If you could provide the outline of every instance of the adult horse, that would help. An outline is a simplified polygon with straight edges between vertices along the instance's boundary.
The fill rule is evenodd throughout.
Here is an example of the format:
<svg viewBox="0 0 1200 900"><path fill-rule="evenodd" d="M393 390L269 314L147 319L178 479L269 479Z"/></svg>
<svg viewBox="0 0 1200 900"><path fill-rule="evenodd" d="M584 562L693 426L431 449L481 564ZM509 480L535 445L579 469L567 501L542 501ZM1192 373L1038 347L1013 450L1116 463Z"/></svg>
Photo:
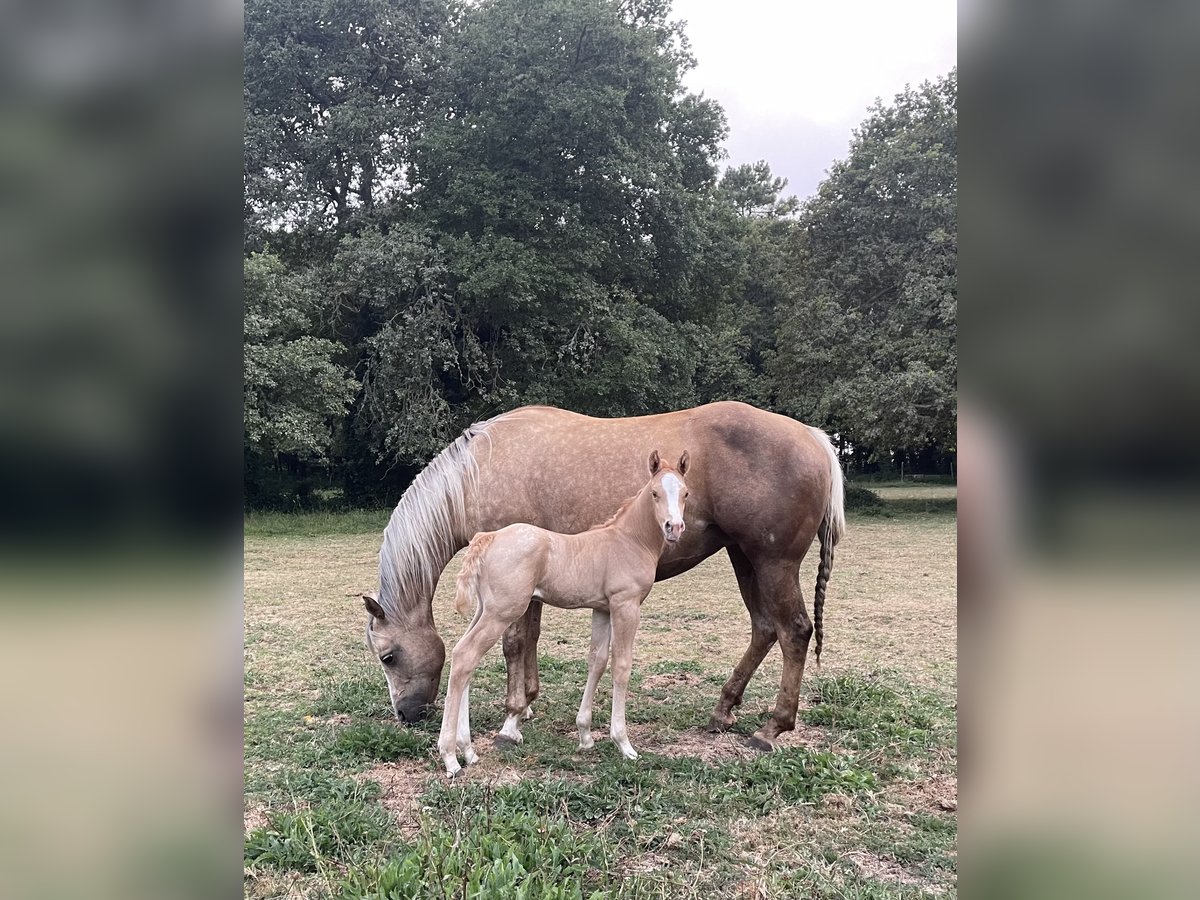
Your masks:
<svg viewBox="0 0 1200 900"><path fill-rule="evenodd" d="M843 478L834 448L824 431L738 402L721 402L666 414L620 419L593 418L550 407L523 407L469 427L420 473L396 506L386 529L380 555L380 593L364 595L369 643L383 665L394 710L401 722L420 718L436 698L446 650L433 621L432 598L443 567L477 533L523 522L561 533L578 533L608 519L645 482L645 459L656 448L668 459L690 450L688 481L693 495L685 514L686 533L660 560L656 581L682 574L724 547L730 557L751 622L751 643L722 690L709 724L714 730L730 727L748 681L776 641L784 658L781 683L773 713L750 740L757 749L770 750L779 734L794 727L807 650L814 631L800 592L799 566L815 537L820 536L821 557L813 596L817 661L821 650L823 604L835 546L844 531ZM524 714L539 691L536 646L540 631L541 603L532 603L528 612L505 633L503 645L508 669L507 712ZM588 461L569 480L561 475L563 461Z"/></svg>

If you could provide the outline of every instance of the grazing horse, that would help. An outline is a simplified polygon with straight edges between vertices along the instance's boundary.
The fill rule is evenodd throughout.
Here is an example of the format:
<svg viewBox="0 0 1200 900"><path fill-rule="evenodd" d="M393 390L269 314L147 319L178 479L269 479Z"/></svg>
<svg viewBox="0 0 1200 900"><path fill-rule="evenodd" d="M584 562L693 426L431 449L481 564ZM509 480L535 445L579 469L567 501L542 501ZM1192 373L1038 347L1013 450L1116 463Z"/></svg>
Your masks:
<svg viewBox="0 0 1200 900"><path fill-rule="evenodd" d="M380 593L364 595L369 643L383 665L392 705L401 722L421 717L436 698L446 650L433 621L432 600L439 576L449 560L477 534L523 521L558 533L577 533L605 520L644 483L645 460L656 447L670 460L691 448L688 481L694 493L684 536L659 559L657 580L683 573L723 548L729 554L750 619L750 644L722 690L709 724L714 731L732 726L747 683L769 650L778 642L784 662L774 712L750 740L756 749L771 749L778 734L794 727L807 650L815 629L817 660L822 646L822 610L835 547L844 530L843 477L834 448L824 431L739 402L718 402L673 413L604 420L549 407L523 407L472 426L429 463L400 499L385 531L380 554ZM536 651L542 605L536 602L503 636L508 672L507 713L526 716L539 688ZM820 551L812 622L805 608L798 579L801 560L819 535ZM563 460L586 459L588 464L563 477Z"/></svg>
<svg viewBox="0 0 1200 900"><path fill-rule="evenodd" d="M683 511L689 493L684 479L689 461L685 450L676 469L663 464L657 449L649 456L650 481L607 522L582 533L565 535L526 524L512 524L498 531L478 533L470 543L457 580L456 609L463 615L475 604L474 620L453 650L449 683L438 748L450 777L459 772L458 752L469 766L478 759L471 745L468 690L472 674L482 657L535 600L568 609L589 608L593 610L587 681L577 719L581 750L592 747L591 723L594 691L607 663L611 641L613 662L611 736L626 759L638 758L626 731L625 706L641 603L652 589L662 552L685 533ZM515 728L518 716L511 713L505 727Z"/></svg>

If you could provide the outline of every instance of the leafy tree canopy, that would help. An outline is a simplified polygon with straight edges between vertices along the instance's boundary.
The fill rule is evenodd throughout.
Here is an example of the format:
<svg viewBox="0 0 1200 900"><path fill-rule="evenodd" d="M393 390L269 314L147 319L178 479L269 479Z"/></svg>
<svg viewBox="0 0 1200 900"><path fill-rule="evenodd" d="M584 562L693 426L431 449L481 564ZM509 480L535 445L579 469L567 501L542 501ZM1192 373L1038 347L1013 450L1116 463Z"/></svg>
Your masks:
<svg viewBox="0 0 1200 900"><path fill-rule="evenodd" d="M916 448L932 444L946 451L954 447L956 427L957 75L953 71L944 78L898 95L890 106L878 102L855 135L848 158L835 164L816 196L804 205L793 244L795 293L780 322L778 350L772 370L778 401L787 412L807 420L825 423L854 443L879 448Z"/></svg>

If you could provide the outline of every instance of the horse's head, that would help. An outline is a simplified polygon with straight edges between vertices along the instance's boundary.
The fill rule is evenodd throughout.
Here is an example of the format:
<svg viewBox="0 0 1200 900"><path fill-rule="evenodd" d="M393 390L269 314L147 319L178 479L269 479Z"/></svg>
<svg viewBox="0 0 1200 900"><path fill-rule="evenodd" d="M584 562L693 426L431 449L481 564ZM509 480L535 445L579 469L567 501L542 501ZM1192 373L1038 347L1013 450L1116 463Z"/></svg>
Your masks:
<svg viewBox="0 0 1200 900"><path fill-rule="evenodd" d="M382 665L386 677L393 711L401 722L414 722L426 716L436 700L445 656L445 647L431 620L424 623L403 622L398 615L385 613L375 593L362 594L368 614L367 638L370 648Z"/></svg>
<svg viewBox="0 0 1200 900"><path fill-rule="evenodd" d="M661 525L663 536L668 543L676 543L685 531L684 511L689 491L684 479L689 463L689 453L685 450L681 455L677 467L673 468L662 462L658 451L654 449L649 458L651 478L648 488L655 515L655 521Z"/></svg>

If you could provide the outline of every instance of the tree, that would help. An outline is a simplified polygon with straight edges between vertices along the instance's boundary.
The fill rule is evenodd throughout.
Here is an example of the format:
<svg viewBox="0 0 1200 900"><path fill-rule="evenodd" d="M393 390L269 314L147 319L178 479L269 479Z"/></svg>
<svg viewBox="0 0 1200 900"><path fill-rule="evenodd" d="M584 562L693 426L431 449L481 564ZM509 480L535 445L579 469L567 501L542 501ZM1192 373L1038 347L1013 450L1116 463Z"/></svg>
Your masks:
<svg viewBox="0 0 1200 900"><path fill-rule="evenodd" d="M440 0L246 0L244 41L245 161L247 239L252 248L261 247L262 233L284 229L344 231L356 218L369 217L378 205L400 197L404 190L411 143L420 132L440 61L439 48L452 16L447 2Z"/></svg>
<svg viewBox="0 0 1200 900"><path fill-rule="evenodd" d="M727 169L720 180L720 192L741 216L747 216L775 218L794 214L799 207L799 201L793 196L781 199L782 192L787 187L787 178L773 177L767 162L761 160L753 164L745 164Z"/></svg>
<svg viewBox="0 0 1200 900"><path fill-rule="evenodd" d="M335 359L343 349L336 341L314 336L325 303L315 279L309 273L290 273L278 258L268 255L253 255L244 262L244 291L246 310L244 321L244 424L246 447L257 455L288 454L300 460L325 460L336 428L355 396L358 385L348 370Z"/></svg>
<svg viewBox="0 0 1200 900"><path fill-rule="evenodd" d="M879 448L953 448L955 442L957 362L956 193L957 183L956 70L942 79L899 94L891 105L876 104L854 137L848 158L835 164L814 198L805 203L794 239L794 300L782 313L778 350L770 370L777 399L784 411L835 430L853 444Z"/></svg>
<svg viewBox="0 0 1200 900"><path fill-rule="evenodd" d="M730 292L721 265L720 232L713 224L716 160L726 127L718 105L682 92L681 77L691 60L666 3L491 0L471 9L444 48L442 74L431 102L440 111L414 146L413 197L420 221L428 227L447 266L446 287L477 345L491 355L498 381L478 409L531 401L568 403L585 411L644 410L648 401L616 387L605 353L626 353L630 366L689 373L695 365L672 366L671 353L697 354L696 331L663 332L663 347L632 331L661 321L704 320ZM681 398L695 396L690 379L671 376Z"/></svg>

